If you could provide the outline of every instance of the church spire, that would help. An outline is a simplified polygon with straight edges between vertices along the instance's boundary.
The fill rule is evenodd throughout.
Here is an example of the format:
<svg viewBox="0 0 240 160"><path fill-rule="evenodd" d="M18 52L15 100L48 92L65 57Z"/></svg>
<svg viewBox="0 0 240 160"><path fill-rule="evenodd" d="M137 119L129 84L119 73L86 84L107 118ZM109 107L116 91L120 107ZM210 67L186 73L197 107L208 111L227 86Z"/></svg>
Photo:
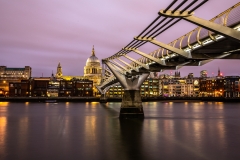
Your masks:
<svg viewBox="0 0 240 160"><path fill-rule="evenodd" d="M58 66L58 68L61 68L61 65L59 61Z"/></svg>
<svg viewBox="0 0 240 160"><path fill-rule="evenodd" d="M56 78L61 78L62 76L62 68L60 63L59 61L57 68Z"/></svg>
<svg viewBox="0 0 240 160"><path fill-rule="evenodd" d="M94 46L93 44L92 52L92 56L95 56L95 53Z"/></svg>

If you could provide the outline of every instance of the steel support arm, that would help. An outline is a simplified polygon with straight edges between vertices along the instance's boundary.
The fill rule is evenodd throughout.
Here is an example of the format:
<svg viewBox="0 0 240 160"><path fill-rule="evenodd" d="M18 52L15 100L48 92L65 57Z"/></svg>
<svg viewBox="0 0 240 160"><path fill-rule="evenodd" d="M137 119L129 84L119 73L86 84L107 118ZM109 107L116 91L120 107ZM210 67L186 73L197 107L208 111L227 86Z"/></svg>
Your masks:
<svg viewBox="0 0 240 160"><path fill-rule="evenodd" d="M133 39L141 41L148 41L160 47L164 48L177 54L187 58L192 58L191 54L190 52L186 52L182 50L171 46L167 44L165 44L161 42L156 40L157 39L142 37L136 37Z"/></svg>
<svg viewBox="0 0 240 160"><path fill-rule="evenodd" d="M114 65L115 68L119 68L116 70L121 73L120 73L125 75L126 74L126 71L123 71L125 69L120 66L119 66L116 64L110 61L108 61L110 63ZM106 64L106 63L105 63ZM120 69L121 68L121 69ZM121 69L122 69L122 70ZM112 70L111 70L112 71Z"/></svg>
<svg viewBox="0 0 240 160"><path fill-rule="evenodd" d="M106 92L108 91L110 87L117 85L119 85L119 82L109 85L106 87L102 89L101 87L105 87L103 86L96 86L96 87L101 94L105 96Z"/></svg>
<svg viewBox="0 0 240 160"><path fill-rule="evenodd" d="M204 28L206 28L213 32L215 32L219 34L223 35L236 41L240 42L240 32L237 31L231 28L220 25L213 22L202 19L195 16L191 16L187 17L184 17L184 19L190 22L200 26Z"/></svg>
<svg viewBox="0 0 240 160"><path fill-rule="evenodd" d="M186 11L182 13L180 11L172 13L171 9L170 11L169 9L165 14L163 10L162 9L159 13L159 14L164 16L167 17L177 18L181 18L185 19L185 20L190 22L207 29L213 32L220 34L238 42L240 42L240 32L237 31L229 27L226 27L215 23L210 21L199 18L200 17L193 16L193 13L189 14L188 11Z"/></svg>
<svg viewBox="0 0 240 160"><path fill-rule="evenodd" d="M126 80L125 79L125 75L124 75L120 73L119 72L115 67L113 64L108 61L104 61L104 62L112 72L114 75L119 81L121 85L125 88L127 87L125 82Z"/></svg>
<svg viewBox="0 0 240 160"><path fill-rule="evenodd" d="M96 86L96 87L101 94L104 94L103 90L99 87L101 86Z"/></svg>
<svg viewBox="0 0 240 160"><path fill-rule="evenodd" d="M110 61L106 61L104 62L112 72L113 73L115 77L117 77L114 72L118 72L119 74L124 75L126 74L126 72L121 70L118 66L115 66L117 65ZM111 68L109 67L111 64L112 67Z"/></svg>
<svg viewBox="0 0 240 160"><path fill-rule="evenodd" d="M125 68L127 67L125 67L114 60L112 60L116 65L120 67L126 71L127 71L129 70Z"/></svg>
<svg viewBox="0 0 240 160"><path fill-rule="evenodd" d="M201 66L214 60L212 59L207 59L209 60L205 60L199 61L199 66Z"/></svg>
<svg viewBox="0 0 240 160"><path fill-rule="evenodd" d="M123 55L123 56L132 61L140 66L141 66L146 69L148 70L149 69L149 65L148 67L147 65L136 60L126 55Z"/></svg>
<svg viewBox="0 0 240 160"><path fill-rule="evenodd" d="M117 83L110 85L105 88L104 87L103 93L106 94L106 93L109 89L109 88L118 84L120 83L118 81Z"/></svg>
<svg viewBox="0 0 240 160"><path fill-rule="evenodd" d="M121 74L117 71L116 70L115 66L111 63L108 61L103 62L106 64L115 76L119 81L119 82L122 86L124 89L125 90L139 90L139 89L141 85L147 77L148 77L149 73L143 73L140 75L130 77L124 76L126 75Z"/></svg>
<svg viewBox="0 0 240 160"><path fill-rule="evenodd" d="M108 79L101 84L102 87L106 85L115 79L117 78L113 76L115 75L112 76L108 78Z"/></svg>
<svg viewBox="0 0 240 160"><path fill-rule="evenodd" d="M138 54L151 60L156 62L161 65L165 66L166 64L164 60L161 60L152 56L149 55L136 49L127 48L123 48L126 50L133 51Z"/></svg>
<svg viewBox="0 0 240 160"><path fill-rule="evenodd" d="M129 67L137 72L139 72L139 69L131 65L119 58L117 58L117 59Z"/></svg>

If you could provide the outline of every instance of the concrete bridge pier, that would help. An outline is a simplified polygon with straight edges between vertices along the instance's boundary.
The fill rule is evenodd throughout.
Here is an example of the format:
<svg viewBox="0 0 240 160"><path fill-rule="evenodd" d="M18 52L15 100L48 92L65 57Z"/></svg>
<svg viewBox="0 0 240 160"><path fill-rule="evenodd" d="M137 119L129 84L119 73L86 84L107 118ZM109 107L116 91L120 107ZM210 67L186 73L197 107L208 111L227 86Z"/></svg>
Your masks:
<svg viewBox="0 0 240 160"><path fill-rule="evenodd" d="M107 103L107 99L105 95L106 94L101 94L100 101L100 103Z"/></svg>
<svg viewBox="0 0 240 160"><path fill-rule="evenodd" d="M125 90L123 95L121 107L120 112L119 118L121 119L132 118L144 118L144 112L143 110L141 97L140 92L139 90Z"/></svg>

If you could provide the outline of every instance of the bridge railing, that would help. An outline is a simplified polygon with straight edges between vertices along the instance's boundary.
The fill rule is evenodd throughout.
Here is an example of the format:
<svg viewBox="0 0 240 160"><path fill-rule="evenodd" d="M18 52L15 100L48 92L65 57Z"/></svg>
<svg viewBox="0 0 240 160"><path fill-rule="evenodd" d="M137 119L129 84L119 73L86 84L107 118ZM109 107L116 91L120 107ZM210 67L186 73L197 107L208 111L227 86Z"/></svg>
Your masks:
<svg viewBox="0 0 240 160"><path fill-rule="evenodd" d="M203 45L203 41L209 38L214 41L216 40L215 33L212 32L207 29L200 27L198 27L184 35L169 43L168 45L172 46L176 48L183 49L188 51L196 47L196 46ZM209 21L225 26L232 27L230 28L236 27L236 25L240 23L239 21L240 9L240 2L211 19ZM154 57L161 58L168 56L171 52L165 49L160 47L160 48L148 54ZM151 62L152 61L145 57L141 57L137 60L139 61L146 64ZM138 66L135 62L130 62L130 65L137 66ZM198 45L193 46L195 45L194 44L200 44ZM126 68L130 69L129 67Z"/></svg>
<svg viewBox="0 0 240 160"><path fill-rule="evenodd" d="M174 46L181 49L188 47L192 48L192 44L197 43L201 44L203 39L209 38L213 40L215 40L214 36L212 35L216 34L206 29L201 27L198 27L184 35L179 38L175 40L168 44ZM239 23L240 7L240 2L238 3L232 7L221 13L210 20L209 21L225 26L232 27Z"/></svg>

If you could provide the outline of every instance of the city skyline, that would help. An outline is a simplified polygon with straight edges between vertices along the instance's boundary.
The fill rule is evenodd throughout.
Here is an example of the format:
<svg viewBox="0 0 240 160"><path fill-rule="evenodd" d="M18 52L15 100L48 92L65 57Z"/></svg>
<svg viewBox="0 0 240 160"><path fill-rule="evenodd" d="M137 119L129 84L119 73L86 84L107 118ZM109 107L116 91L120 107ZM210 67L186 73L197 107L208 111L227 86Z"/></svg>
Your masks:
<svg viewBox="0 0 240 160"><path fill-rule="evenodd" d="M149 3L145 3L136 0L130 1L113 2L109 0L104 0L100 5L97 0L79 2L75 1L69 2L51 0L53 1L34 1L26 0L21 2L5 1L0 2L0 19L1 23L0 30L0 54L1 52L0 66L15 67L20 67L28 66L32 67L32 76L38 77L43 75L47 77L51 76L52 72L56 73L58 63L60 62L63 70L63 75L83 75L83 69L87 60L91 55L92 47L94 44L96 55L100 60L113 55L126 45L148 25L155 19L159 10L164 9L169 5L171 1L153 1ZM219 67L225 76L230 75L240 75L238 60L215 60L200 67L183 67L179 69L181 76L185 76L189 73L194 73L194 76L198 77L201 70L207 70L209 76L216 75ZM196 16L209 20L238 2L237 0L221 0L217 1L209 1L194 12ZM167 32L156 38L162 42L169 43L197 27L185 21L181 21L181 31L178 25L173 27ZM149 53L155 50L157 46L147 45L141 48L144 52ZM162 72L160 74L169 74L172 72L174 75L175 70ZM212 6L217 5L217 7Z"/></svg>

